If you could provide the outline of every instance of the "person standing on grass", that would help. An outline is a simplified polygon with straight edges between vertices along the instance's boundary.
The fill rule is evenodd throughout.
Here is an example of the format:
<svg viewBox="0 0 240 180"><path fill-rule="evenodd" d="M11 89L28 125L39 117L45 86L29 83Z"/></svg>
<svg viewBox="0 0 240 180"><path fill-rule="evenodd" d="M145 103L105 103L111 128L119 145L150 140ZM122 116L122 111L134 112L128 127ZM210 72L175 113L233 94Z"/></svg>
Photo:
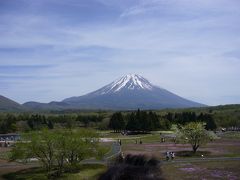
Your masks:
<svg viewBox="0 0 240 180"><path fill-rule="evenodd" d="M166 155L166 160L168 161L170 157L170 154L167 150Z"/></svg>
<svg viewBox="0 0 240 180"><path fill-rule="evenodd" d="M171 158L173 161L175 157L175 153L173 152L171 152Z"/></svg>
<svg viewBox="0 0 240 180"><path fill-rule="evenodd" d="M121 158L124 159L125 159L124 153L122 151L121 153Z"/></svg>

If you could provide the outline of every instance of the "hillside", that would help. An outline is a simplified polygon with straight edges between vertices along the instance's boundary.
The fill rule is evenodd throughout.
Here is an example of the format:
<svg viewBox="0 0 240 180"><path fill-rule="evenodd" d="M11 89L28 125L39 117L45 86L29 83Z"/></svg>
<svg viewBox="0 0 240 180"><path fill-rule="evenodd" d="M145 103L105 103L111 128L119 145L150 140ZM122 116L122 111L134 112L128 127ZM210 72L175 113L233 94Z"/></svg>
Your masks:
<svg viewBox="0 0 240 180"><path fill-rule="evenodd" d="M24 107L18 103L12 100L1 95L0 96L0 111L20 111L24 110Z"/></svg>

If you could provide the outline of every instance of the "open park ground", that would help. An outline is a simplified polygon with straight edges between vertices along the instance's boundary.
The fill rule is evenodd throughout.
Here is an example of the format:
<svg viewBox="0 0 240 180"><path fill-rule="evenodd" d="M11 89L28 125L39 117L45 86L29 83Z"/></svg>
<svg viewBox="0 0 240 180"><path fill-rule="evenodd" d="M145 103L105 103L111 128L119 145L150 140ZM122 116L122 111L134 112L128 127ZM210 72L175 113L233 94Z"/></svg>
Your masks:
<svg viewBox="0 0 240 180"><path fill-rule="evenodd" d="M174 180L177 179L228 179L235 180L240 179L240 132L227 132L219 134L219 138L199 148L197 153L193 155L191 152L191 146L187 144L182 144L174 143L171 136L172 132L154 132L150 134L136 135L122 135L119 133L112 133L108 131L101 131L101 136L105 141L103 142L105 146L109 146L108 156L111 156L119 150L117 149L114 150L114 146L111 146L113 142L121 139L121 151L125 154L144 154L148 156L153 156L162 161L162 171L166 179ZM42 171L34 164L22 164L14 162L7 162L10 148L0 148L0 173L1 179L46 179L46 177ZM87 163L80 166L80 171L69 174L65 174L59 179L97 179L97 177L107 169L106 161L96 161L96 163ZM172 151L176 153L175 160L165 161L165 151ZM165 135L165 142L161 142L161 137ZM140 144L140 139L143 143Z"/></svg>

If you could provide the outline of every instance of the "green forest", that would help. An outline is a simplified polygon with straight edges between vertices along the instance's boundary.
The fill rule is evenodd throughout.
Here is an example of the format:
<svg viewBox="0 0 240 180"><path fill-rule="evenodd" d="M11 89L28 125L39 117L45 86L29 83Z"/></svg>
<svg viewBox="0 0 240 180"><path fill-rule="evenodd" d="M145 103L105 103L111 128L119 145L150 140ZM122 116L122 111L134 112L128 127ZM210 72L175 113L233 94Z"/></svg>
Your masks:
<svg viewBox="0 0 240 180"><path fill-rule="evenodd" d="M0 113L0 133L26 132L34 130L38 130L46 128L51 129L81 127L90 127L102 130L109 130L111 129L117 132L124 130L144 132L159 130L166 130L171 129L172 125L183 125L190 122L202 122L206 123L206 130L214 130L220 128L240 127L240 105L228 105L224 106L208 107L201 108L179 109L170 109L146 111L141 110L133 111L82 111L76 111L72 110L52 112L31 112L19 113L15 112L9 113Z"/></svg>

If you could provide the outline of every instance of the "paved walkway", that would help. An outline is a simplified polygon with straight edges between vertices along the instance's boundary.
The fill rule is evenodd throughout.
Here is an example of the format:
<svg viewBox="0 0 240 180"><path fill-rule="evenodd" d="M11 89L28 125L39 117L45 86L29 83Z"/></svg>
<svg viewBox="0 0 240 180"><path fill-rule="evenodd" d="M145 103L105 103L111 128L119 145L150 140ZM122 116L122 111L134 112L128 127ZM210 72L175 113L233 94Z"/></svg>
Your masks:
<svg viewBox="0 0 240 180"><path fill-rule="evenodd" d="M118 142L113 142L111 150L105 155L104 155L103 159L99 160L94 159L90 159L82 161L82 163L93 164L105 164L114 157L115 157L121 153L121 147Z"/></svg>

